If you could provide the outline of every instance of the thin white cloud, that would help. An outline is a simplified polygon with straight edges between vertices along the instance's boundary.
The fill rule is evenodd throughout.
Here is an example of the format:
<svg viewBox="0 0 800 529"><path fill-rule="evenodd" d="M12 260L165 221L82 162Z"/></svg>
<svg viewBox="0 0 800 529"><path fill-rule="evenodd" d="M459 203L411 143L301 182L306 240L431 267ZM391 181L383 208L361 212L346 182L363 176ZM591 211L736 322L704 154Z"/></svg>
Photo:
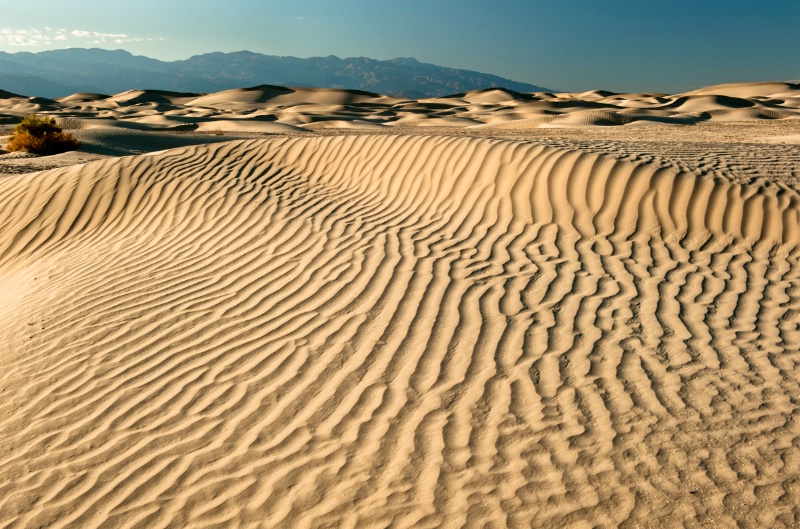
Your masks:
<svg viewBox="0 0 800 529"><path fill-rule="evenodd" d="M151 41L158 40L151 38L146 39L142 37L132 37L124 33L108 33L80 30L74 30L69 33L74 37L81 39L92 39L87 41L92 44L101 44L112 40L114 43L137 42L141 42L146 40Z"/></svg>
<svg viewBox="0 0 800 529"><path fill-rule="evenodd" d="M55 29L47 26L43 29L31 28L16 28L0 27L0 46L21 47L45 47L55 45L71 44L78 45L82 42L89 44L101 44L109 42L120 44L128 42L161 41L166 40L161 37L151 38L130 36L124 33L112 33L92 31L80 29L68 30L64 28Z"/></svg>
<svg viewBox="0 0 800 529"><path fill-rule="evenodd" d="M45 45L51 41L50 36L46 33L44 33L37 29L32 28L28 29L22 29L0 28L0 44L5 44L9 46L22 47L33 47Z"/></svg>
<svg viewBox="0 0 800 529"><path fill-rule="evenodd" d="M70 34L73 36L80 38L93 38L99 41L104 41L107 39L120 39L123 41L127 41L129 35L122 33L106 33L90 31L80 30L73 30Z"/></svg>

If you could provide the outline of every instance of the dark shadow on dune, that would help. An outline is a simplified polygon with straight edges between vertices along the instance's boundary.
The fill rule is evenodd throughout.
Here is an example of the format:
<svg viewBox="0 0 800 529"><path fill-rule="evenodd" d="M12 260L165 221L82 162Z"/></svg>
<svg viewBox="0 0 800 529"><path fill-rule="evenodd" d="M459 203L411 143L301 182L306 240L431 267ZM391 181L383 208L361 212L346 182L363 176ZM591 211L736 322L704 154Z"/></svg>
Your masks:
<svg viewBox="0 0 800 529"><path fill-rule="evenodd" d="M109 156L125 156L159 151L192 145L218 143L232 140L237 138L229 136L218 136L198 134L178 134L153 131L147 132L130 129L110 128L97 128L75 131L75 135L81 143L81 151L93 154Z"/></svg>
<svg viewBox="0 0 800 529"><path fill-rule="evenodd" d="M712 104L717 104L721 106L734 109L743 108L748 108L754 106L754 102L747 99L720 95L710 95L708 96L682 96L678 98L671 103L660 107L653 107L653 109L665 110L668 109L678 109L689 102L696 101L702 98Z"/></svg>

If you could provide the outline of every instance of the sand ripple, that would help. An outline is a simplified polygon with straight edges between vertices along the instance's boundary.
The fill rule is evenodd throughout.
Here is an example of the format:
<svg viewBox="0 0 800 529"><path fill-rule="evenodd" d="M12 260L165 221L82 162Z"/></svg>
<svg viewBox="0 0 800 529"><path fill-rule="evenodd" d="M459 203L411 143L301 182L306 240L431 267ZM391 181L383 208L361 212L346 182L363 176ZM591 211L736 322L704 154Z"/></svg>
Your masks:
<svg viewBox="0 0 800 529"><path fill-rule="evenodd" d="M800 196L792 189L767 182L701 177L661 165L539 143L422 136L343 136L220 143L7 178L0 183L0 527L732 527L789 527L800 522L800 452L797 412L800 347Z"/></svg>

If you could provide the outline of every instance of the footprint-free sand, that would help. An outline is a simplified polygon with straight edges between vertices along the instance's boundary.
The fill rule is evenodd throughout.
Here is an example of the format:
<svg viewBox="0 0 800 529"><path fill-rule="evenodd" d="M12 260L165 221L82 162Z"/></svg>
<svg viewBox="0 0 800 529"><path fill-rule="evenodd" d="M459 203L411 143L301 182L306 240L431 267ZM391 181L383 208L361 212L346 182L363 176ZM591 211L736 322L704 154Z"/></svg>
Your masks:
<svg viewBox="0 0 800 529"><path fill-rule="evenodd" d="M416 102L350 91L263 88L204 95L139 91L111 96L81 93L55 102L0 93L0 113L8 124L31 111L54 116L85 143L82 151L45 158L0 157L0 527L149 528L163 527L424 528L798 527L800 515L800 86L789 82L713 87L687 94L518 94L496 89Z"/></svg>

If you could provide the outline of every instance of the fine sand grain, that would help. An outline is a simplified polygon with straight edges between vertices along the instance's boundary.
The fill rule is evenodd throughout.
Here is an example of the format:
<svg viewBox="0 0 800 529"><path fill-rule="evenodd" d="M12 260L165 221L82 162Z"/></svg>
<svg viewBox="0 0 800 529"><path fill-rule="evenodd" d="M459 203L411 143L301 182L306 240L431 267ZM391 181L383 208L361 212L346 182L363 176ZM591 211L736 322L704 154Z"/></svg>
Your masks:
<svg viewBox="0 0 800 529"><path fill-rule="evenodd" d="M281 119L240 122L286 126L268 132L289 135L237 140L209 133L159 130L156 121L125 127L72 116L74 129L97 151L33 160L65 167L0 177L0 527L339 527L362 528L413 527L613 528L618 527L797 527L800 523L800 253L800 146L773 138L797 135L796 118L775 118L782 126L714 121L688 127L659 123L634 128L616 113L587 105L618 96L598 91L576 95L586 106L559 118L568 129L507 130L464 129L464 120L488 122L482 112L528 96L499 90L455 96L470 115L428 117L444 124L393 129L354 111L370 94L312 91L315 117L338 107L306 129ZM80 94L59 104L189 106L240 108L226 97L139 92L120 96ZM638 95L621 104L667 106L685 97L719 105L791 89L777 83L733 86L731 94ZM241 105L293 104L293 93L276 90L265 95L240 91ZM0 157L0 165L24 167L29 157Z"/></svg>

